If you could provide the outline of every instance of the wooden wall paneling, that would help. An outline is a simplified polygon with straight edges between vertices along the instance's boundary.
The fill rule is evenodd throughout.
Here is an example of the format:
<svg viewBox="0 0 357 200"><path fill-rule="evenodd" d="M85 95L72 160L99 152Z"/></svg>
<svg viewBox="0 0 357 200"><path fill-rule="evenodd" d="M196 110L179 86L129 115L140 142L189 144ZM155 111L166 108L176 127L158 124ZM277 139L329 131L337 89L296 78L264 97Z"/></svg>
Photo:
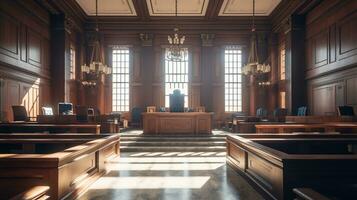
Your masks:
<svg viewBox="0 0 357 200"><path fill-rule="evenodd" d="M314 58L313 61L313 68L320 67L328 64L328 56L329 50L328 45L329 43L328 30L325 30L323 31L315 37L313 38L312 45L312 54L313 52L312 58Z"/></svg>
<svg viewBox="0 0 357 200"><path fill-rule="evenodd" d="M215 59L215 63L214 70L212 76L212 83L213 81L212 88L212 93L213 99L212 98L213 109L214 114L215 112L214 118L216 122L221 123L223 122L224 114L224 81L224 54L223 47L221 46L216 46L218 47L214 47L214 53L213 55ZM220 126L219 124L216 125Z"/></svg>
<svg viewBox="0 0 357 200"><path fill-rule="evenodd" d="M357 58L355 58L357 54L357 40L356 42L357 34L357 6L356 9L352 13L348 14L337 23L337 27L338 49L337 57L339 61L344 60L342 59L352 58L354 62L352 63L356 63L357 59Z"/></svg>
<svg viewBox="0 0 357 200"><path fill-rule="evenodd" d="M12 120L13 120L12 108L10 107L13 105L21 105L21 99L20 95L21 93L20 83L15 81L9 80L7 80L6 83L6 100L5 104L7 113L7 115L6 119L11 121Z"/></svg>
<svg viewBox="0 0 357 200"><path fill-rule="evenodd" d="M165 106L165 99L164 94L165 96L164 77L164 61L165 49L159 46L160 47L155 47L154 51L155 53L154 70L154 74L152 74L153 78L153 82L152 84L153 88L153 92L152 96L153 100L153 104L158 107L162 107Z"/></svg>
<svg viewBox="0 0 357 200"><path fill-rule="evenodd" d="M28 47L28 63L36 67L40 67L41 65L41 55L42 43L41 38L38 33L37 34L34 30L28 29L27 35L28 35L27 39L29 40L27 41Z"/></svg>
<svg viewBox="0 0 357 200"><path fill-rule="evenodd" d="M141 59L142 73L142 82L143 86L142 93L143 91L142 97L145 101L144 102L144 107L148 106L155 105L153 97L152 98L153 92L153 86L152 84L154 80L152 75L151 75L155 66L154 64L155 58L154 46L146 46L142 48L142 55Z"/></svg>
<svg viewBox="0 0 357 200"><path fill-rule="evenodd" d="M143 108L144 106L144 101L143 103L144 97L143 99L144 95L142 88L143 87L142 80L142 74L141 55L141 47L137 46L136 46L132 48L132 54L131 83L130 89L131 93L130 96L131 101L130 103L131 107L139 107Z"/></svg>
<svg viewBox="0 0 357 200"><path fill-rule="evenodd" d="M356 92L357 84L357 77L353 77L346 80L346 104L354 107L354 108L357 112L357 96Z"/></svg>
<svg viewBox="0 0 357 200"><path fill-rule="evenodd" d="M205 107L206 111L212 111L212 100L213 96L212 89L212 73L215 66L214 61L214 56L212 56L214 51L212 46L202 46L201 63L202 81L201 90L200 94L201 94L200 100L201 98L201 105Z"/></svg>
<svg viewBox="0 0 357 200"><path fill-rule="evenodd" d="M357 2L352 0L340 1L328 0L323 2L306 15L306 36L307 46L306 50L307 54L307 78L309 79L340 70L346 69L354 66L357 62L357 27Z"/></svg>
<svg viewBox="0 0 357 200"><path fill-rule="evenodd" d="M201 106L201 99L200 101L201 93L201 76L202 72L201 59L201 48L199 47L192 47L191 49L192 53L190 53L191 57L192 63L190 63L190 78L189 83L190 81L189 95L188 100L189 98L189 107L194 108L200 106Z"/></svg>
<svg viewBox="0 0 357 200"><path fill-rule="evenodd" d="M0 14L0 53L6 56L8 56L14 58L14 59L18 59L19 55L19 41L20 25L18 21L14 18L2 12Z"/></svg>
<svg viewBox="0 0 357 200"><path fill-rule="evenodd" d="M336 85L332 84L331 85L327 85L315 88L314 87L312 95L313 101L313 111L314 115L335 115L336 108L335 103L335 86Z"/></svg>

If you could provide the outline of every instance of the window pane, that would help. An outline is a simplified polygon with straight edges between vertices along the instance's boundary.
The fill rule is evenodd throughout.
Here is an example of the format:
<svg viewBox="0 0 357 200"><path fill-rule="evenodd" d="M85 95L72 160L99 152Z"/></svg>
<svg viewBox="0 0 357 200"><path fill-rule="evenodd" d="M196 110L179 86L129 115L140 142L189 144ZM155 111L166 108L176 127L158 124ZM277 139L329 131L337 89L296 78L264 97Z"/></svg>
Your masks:
<svg viewBox="0 0 357 200"><path fill-rule="evenodd" d="M188 107L188 54L188 49L184 49L184 58L180 61L175 61L165 60L165 107L169 107L170 103L169 102L169 95L172 94L175 89L180 89L181 93L185 95L185 101L184 103L185 107ZM167 56L168 50L167 48L166 50L166 55L164 56Z"/></svg>
<svg viewBox="0 0 357 200"><path fill-rule="evenodd" d="M225 111L228 112L241 112L242 110L242 88L241 84L242 80L241 73L242 62L241 64L242 57L242 53L240 49L236 47L232 46L233 47L227 47L225 50L224 62L225 94Z"/></svg>
<svg viewBox="0 0 357 200"><path fill-rule="evenodd" d="M112 52L112 59L113 57L112 64L113 68L112 79L112 97L113 95L112 102L112 111L129 111L129 80L130 82L129 69L130 63L129 58L129 54L130 52L128 48L124 47L120 47L120 49L114 49Z"/></svg>

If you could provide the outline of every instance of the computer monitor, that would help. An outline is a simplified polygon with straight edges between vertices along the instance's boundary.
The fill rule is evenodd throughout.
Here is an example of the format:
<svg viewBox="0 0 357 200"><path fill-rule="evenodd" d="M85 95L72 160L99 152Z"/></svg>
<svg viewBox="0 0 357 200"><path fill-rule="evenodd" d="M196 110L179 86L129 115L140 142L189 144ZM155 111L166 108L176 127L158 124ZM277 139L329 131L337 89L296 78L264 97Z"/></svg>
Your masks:
<svg viewBox="0 0 357 200"><path fill-rule="evenodd" d="M62 102L58 104L58 114L61 115L69 115L73 114L73 104L71 103Z"/></svg>
<svg viewBox="0 0 357 200"><path fill-rule="evenodd" d="M184 112L184 96L185 95L181 94L180 90L174 90L172 95L171 93L170 96L170 112Z"/></svg>

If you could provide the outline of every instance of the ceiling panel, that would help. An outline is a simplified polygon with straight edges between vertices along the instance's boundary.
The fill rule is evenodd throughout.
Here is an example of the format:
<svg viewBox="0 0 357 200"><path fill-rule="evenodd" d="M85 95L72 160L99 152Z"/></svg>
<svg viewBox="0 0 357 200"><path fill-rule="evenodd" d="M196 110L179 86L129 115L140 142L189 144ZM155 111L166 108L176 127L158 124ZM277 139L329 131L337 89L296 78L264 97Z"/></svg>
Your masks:
<svg viewBox="0 0 357 200"><path fill-rule="evenodd" d="M209 0L178 0L177 3L178 12L178 16L205 16ZM175 0L146 0L150 15L153 16L175 16Z"/></svg>
<svg viewBox="0 0 357 200"><path fill-rule="evenodd" d="M132 0L98 0L98 15L117 16L136 16L136 13ZM76 0L77 2L82 8L86 13L88 15L95 15L95 0Z"/></svg>
<svg viewBox="0 0 357 200"><path fill-rule="evenodd" d="M220 10L219 15L220 16L251 16L252 14L253 4L253 0L224 0L224 1ZM256 0L256 6L255 12L257 16L266 16L270 15L270 14L281 1L282 0Z"/></svg>

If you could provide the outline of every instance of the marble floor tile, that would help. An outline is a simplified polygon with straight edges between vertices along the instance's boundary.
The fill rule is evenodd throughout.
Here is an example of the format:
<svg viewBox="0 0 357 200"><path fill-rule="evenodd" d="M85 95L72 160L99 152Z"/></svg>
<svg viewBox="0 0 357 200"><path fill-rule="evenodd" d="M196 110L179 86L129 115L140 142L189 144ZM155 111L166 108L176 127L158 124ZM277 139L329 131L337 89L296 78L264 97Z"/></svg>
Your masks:
<svg viewBox="0 0 357 200"><path fill-rule="evenodd" d="M247 182L246 180L231 169L225 162L225 155L217 153L210 156L200 156L200 154L191 153L191 154L178 157L179 153L168 156L162 157L163 154L143 153L123 153L119 159L111 161L109 173L102 177L91 186L86 193L79 198L81 200L91 199L92 200L192 200L259 200L264 199Z"/></svg>

